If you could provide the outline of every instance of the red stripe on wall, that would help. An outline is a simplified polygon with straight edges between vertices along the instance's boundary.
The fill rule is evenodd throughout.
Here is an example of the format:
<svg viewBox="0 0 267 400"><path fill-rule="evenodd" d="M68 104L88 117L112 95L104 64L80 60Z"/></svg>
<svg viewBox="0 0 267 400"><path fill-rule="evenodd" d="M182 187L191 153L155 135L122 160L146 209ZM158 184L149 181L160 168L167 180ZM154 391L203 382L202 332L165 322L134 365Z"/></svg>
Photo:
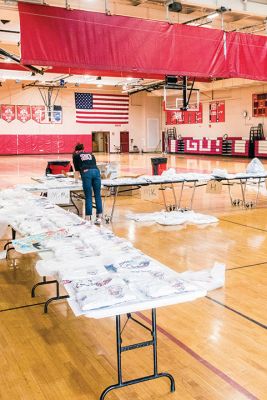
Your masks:
<svg viewBox="0 0 267 400"><path fill-rule="evenodd" d="M115 97L121 98L124 99L129 99L129 96L127 95L114 94L110 94L110 96ZM105 95L101 94L97 94L93 93L93 95L94 97L99 99L101 98L105 98Z"/></svg>
<svg viewBox="0 0 267 400"><path fill-rule="evenodd" d="M116 113L112 112L100 111L96 111L95 109L90 112L91 111L77 111L76 113L78 117L78 114L81 118L83 116L79 114L92 115L93 113L98 114L112 115L116 116L116 114L123 115L128 115L128 112L121 112L120 110L116 110ZM101 110L103 110L102 108ZM125 111L124 109L123 111Z"/></svg>
<svg viewBox="0 0 267 400"><path fill-rule="evenodd" d="M63 135L0 135L0 155L25 154L54 154L73 153L75 145L79 142L84 144L87 151L92 151L92 135L70 135L67 134Z"/></svg>
<svg viewBox="0 0 267 400"><path fill-rule="evenodd" d="M94 106L95 107L91 110L113 110L120 111L120 109L118 108L114 109L114 107L104 107L106 108ZM128 110L128 109L129 108L124 106L121 110L125 111ZM80 113L81 112L83 111L79 111L82 109L77 109L76 111ZM88 111L84 111L82 112L86 112Z"/></svg>
<svg viewBox="0 0 267 400"><path fill-rule="evenodd" d="M128 121L102 121L104 120L99 121L93 120L95 121L78 121L78 120L75 122L80 123L85 123L89 124L87 123L102 124L128 124Z"/></svg>

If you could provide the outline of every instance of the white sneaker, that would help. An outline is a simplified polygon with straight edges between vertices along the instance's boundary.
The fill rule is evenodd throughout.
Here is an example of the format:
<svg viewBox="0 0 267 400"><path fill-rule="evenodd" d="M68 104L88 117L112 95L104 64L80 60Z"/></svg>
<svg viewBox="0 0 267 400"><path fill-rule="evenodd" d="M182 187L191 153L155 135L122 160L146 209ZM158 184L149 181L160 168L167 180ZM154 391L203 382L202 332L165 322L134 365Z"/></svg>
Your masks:
<svg viewBox="0 0 267 400"><path fill-rule="evenodd" d="M102 219L99 217L98 216L94 222L95 225L101 225Z"/></svg>
<svg viewBox="0 0 267 400"><path fill-rule="evenodd" d="M85 216L85 220L87 221L87 224L92 224L92 221L91 216Z"/></svg>

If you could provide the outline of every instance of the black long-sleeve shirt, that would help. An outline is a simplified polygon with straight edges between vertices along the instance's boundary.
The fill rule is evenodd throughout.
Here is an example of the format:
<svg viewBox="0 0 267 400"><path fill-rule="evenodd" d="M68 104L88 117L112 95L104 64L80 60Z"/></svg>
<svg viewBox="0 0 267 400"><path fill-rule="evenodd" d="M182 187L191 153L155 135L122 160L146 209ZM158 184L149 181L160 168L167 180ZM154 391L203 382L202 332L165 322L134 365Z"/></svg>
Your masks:
<svg viewBox="0 0 267 400"><path fill-rule="evenodd" d="M97 168L95 156L92 154L87 152L81 151L83 152L77 152L73 153L73 161L74 167L76 171L83 172L84 170Z"/></svg>

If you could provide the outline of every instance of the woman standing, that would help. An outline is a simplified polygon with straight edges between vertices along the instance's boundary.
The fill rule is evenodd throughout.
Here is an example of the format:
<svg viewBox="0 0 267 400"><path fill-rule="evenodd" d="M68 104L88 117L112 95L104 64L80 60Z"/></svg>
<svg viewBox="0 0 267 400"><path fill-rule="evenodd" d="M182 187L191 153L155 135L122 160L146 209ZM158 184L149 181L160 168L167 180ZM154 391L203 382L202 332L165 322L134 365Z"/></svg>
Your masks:
<svg viewBox="0 0 267 400"><path fill-rule="evenodd" d="M96 164L95 156L91 153L84 151L84 144L79 143L75 146L75 150L73 154L73 162L75 170L79 172L81 176L84 191L85 195L85 215L86 220L91 220L92 214L92 188L93 188L96 206L96 217L95 224L99 225L101 224L102 212L101 185L101 179L99 170Z"/></svg>

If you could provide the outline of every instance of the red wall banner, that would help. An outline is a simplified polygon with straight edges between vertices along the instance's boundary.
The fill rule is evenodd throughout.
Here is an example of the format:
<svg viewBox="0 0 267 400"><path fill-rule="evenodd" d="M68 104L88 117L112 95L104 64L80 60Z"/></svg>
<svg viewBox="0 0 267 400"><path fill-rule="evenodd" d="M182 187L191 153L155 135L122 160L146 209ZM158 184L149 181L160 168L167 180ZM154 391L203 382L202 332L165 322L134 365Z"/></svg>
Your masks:
<svg viewBox="0 0 267 400"><path fill-rule="evenodd" d="M31 106L32 119L36 122L39 123L45 119L45 106Z"/></svg>
<svg viewBox="0 0 267 400"><path fill-rule="evenodd" d="M87 151L92 151L92 135L73 135L69 134L61 135L30 135L22 134L20 135L0 135L0 154L55 154L72 153L76 144L78 143L83 143Z"/></svg>
<svg viewBox="0 0 267 400"><path fill-rule="evenodd" d="M209 122L212 123L221 122L225 122L225 101L214 101L209 103Z"/></svg>
<svg viewBox="0 0 267 400"><path fill-rule="evenodd" d="M15 118L15 105L1 105L1 116L4 121L8 122L8 123L13 121Z"/></svg>
<svg viewBox="0 0 267 400"><path fill-rule="evenodd" d="M17 110L17 119L22 122L24 123L30 120L31 118L31 109L29 105L24 105L20 106L18 105L16 106Z"/></svg>
<svg viewBox="0 0 267 400"><path fill-rule="evenodd" d="M185 111L181 110L175 111L177 110L169 111L171 110L166 111L166 125L188 124L198 124L202 123L202 103L200 103L199 106L199 110L197 111L189 111L191 110Z"/></svg>

